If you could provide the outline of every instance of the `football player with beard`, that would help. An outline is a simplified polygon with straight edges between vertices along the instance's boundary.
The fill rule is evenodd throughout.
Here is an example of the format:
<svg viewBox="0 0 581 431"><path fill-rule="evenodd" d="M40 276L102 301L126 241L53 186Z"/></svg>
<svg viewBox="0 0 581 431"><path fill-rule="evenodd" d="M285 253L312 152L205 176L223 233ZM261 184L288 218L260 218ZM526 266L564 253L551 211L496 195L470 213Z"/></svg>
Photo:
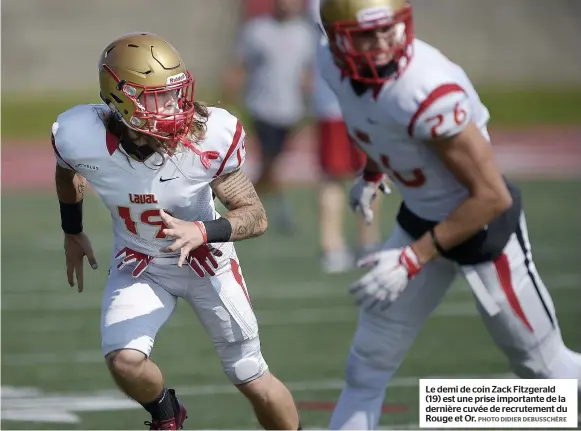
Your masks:
<svg viewBox="0 0 581 431"><path fill-rule="evenodd" d="M501 175L493 153L487 128L489 113L465 72L436 49L414 36L411 5L405 0L322 0L320 10L322 29L328 38L319 46L318 63L321 73L339 100L343 117L352 140L366 153L368 160L364 172L351 192L360 211L367 212L382 180L388 175L403 198L393 231L382 250L363 259L359 264L370 270L349 289L360 308L359 322L347 360L346 383L331 419L331 429L373 429L377 427L386 388L425 322L440 302L457 276L464 276L473 290L480 315L494 342L506 354L513 373L523 378L575 378L581 383L581 355L570 350L564 345L552 299L534 264L519 190Z"/></svg>
<svg viewBox="0 0 581 431"><path fill-rule="evenodd" d="M52 141L57 161L55 179L61 214L68 283L83 291L83 260L86 255L93 270L98 267L88 236L83 230L82 207L85 184L90 184L110 211L113 224L114 244L109 273L102 301L101 322L102 351L114 381L125 394L142 405L151 415L150 429L181 429L187 416L186 409L178 400L174 390L166 388L161 370L150 358L156 335L174 311L178 298L182 298L192 307L212 341L225 373L238 390L249 400L261 425L267 429L300 429L297 410L289 390L270 373L262 355L257 322L233 242L263 235L268 225L265 212L252 184L240 168L245 160L245 132L239 120L225 110L206 106L194 99L194 79L176 49L159 36L149 33L126 34L111 42L102 53L99 63L99 73L101 104L76 106L59 115L52 128ZM215 210L214 195L224 204L228 211L222 216ZM200 366L191 357L191 367Z"/></svg>

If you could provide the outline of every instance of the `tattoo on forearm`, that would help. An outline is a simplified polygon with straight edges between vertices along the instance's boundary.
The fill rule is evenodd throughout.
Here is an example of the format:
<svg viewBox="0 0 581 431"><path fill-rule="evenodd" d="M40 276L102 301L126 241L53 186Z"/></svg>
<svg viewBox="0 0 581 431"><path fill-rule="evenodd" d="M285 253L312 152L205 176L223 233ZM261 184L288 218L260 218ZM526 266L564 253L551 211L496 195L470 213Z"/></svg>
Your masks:
<svg viewBox="0 0 581 431"><path fill-rule="evenodd" d="M263 233L265 229L267 221L265 212L262 206L258 207L254 206L247 206L229 212L225 215L230 221L232 223L233 229L231 240L235 241L236 240L257 236Z"/></svg>
<svg viewBox="0 0 581 431"><path fill-rule="evenodd" d="M85 178L73 171L61 167L57 165L55 172L55 182L58 199L65 203L75 203L83 199L86 182Z"/></svg>
<svg viewBox="0 0 581 431"><path fill-rule="evenodd" d="M229 211L225 216L229 219L232 225L232 233L231 240L234 241L261 235L267 227L267 218L261 202L252 184L246 175L242 171L238 171L219 179L215 180L212 186L217 196Z"/></svg>
<svg viewBox="0 0 581 431"><path fill-rule="evenodd" d="M77 186L78 197L79 195L80 199L82 199L84 198L85 184L82 182L80 182Z"/></svg>

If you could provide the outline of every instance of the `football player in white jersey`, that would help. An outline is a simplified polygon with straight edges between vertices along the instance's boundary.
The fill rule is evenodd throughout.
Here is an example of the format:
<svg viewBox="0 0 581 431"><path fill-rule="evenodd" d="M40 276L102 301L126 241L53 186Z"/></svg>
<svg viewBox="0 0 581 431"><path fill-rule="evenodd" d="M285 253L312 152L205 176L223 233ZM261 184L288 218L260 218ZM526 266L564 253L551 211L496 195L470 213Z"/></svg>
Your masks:
<svg viewBox="0 0 581 431"><path fill-rule="evenodd" d="M363 174L351 191L359 211L367 211L381 181L387 174L403 197L395 227L382 250L363 259L360 265L371 269L350 288L360 308L359 322L347 360L346 384L331 419L330 429L373 429L377 427L386 388L426 320L442 299L456 277L463 274L473 290L482 319L495 343L506 354L513 372L522 378L576 378L581 383L581 355L568 349L562 339L552 300L534 265L519 191L501 175L493 154L487 129L489 114L464 71L433 47L414 37L411 7L407 0L323 0L320 9L323 30L328 37L318 51L318 65L323 76L338 98L347 127L353 142L366 152L368 161Z"/></svg>
<svg viewBox="0 0 581 431"><path fill-rule="evenodd" d="M83 191L86 183L92 186L111 213L114 233L114 247L102 304L101 322L102 348L108 368L120 389L143 406L151 415L150 429L181 429L186 418L186 409L177 399L174 391L165 387L161 370L149 358L157 332L171 315L180 297L192 307L212 341L228 378L249 400L261 425L267 429L299 429L299 419L293 398L285 386L270 373L261 352L257 323L233 242L261 235L267 229L267 219L262 205L250 181L240 169L245 159L245 133L240 121L225 110L206 106L194 100L194 79L177 51L165 40L151 33L132 33L116 39L105 48L99 62L100 94L103 104L76 106L59 115L52 129L52 141L57 161L55 179L61 214L68 282L73 287L75 275L79 292L83 291L83 260L85 255L94 270L97 265L87 234L83 231L82 216ZM214 194L229 211L222 217L214 208Z"/></svg>

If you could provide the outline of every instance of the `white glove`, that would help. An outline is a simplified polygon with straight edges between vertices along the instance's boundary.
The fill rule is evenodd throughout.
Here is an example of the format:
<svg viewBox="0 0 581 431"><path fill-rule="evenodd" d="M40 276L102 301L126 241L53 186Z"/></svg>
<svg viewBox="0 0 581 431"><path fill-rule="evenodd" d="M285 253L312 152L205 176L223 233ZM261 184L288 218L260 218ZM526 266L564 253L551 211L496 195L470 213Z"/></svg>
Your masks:
<svg viewBox="0 0 581 431"><path fill-rule="evenodd" d="M355 303L369 310L377 307L383 310L396 300L412 278L422 269L418 258L414 251L409 246L404 248L392 249L377 252L370 255L358 262L359 267L374 266L370 271L351 286L350 292L354 297Z"/></svg>
<svg viewBox="0 0 581 431"><path fill-rule="evenodd" d="M358 177L350 191L349 203L351 208L354 212L358 212L362 214L366 223L369 224L373 221L373 212L371 208L372 203L376 197L378 188L383 193L387 195L391 193L391 190L385 182L386 178L385 174L381 174L376 181L365 180L363 176Z"/></svg>

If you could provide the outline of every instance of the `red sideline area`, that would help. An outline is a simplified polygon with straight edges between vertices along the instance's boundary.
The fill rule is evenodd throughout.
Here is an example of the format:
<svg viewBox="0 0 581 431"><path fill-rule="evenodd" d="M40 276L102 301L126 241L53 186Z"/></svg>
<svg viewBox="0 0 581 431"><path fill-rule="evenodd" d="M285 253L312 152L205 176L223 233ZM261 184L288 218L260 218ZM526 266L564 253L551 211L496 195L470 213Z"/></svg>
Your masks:
<svg viewBox="0 0 581 431"><path fill-rule="evenodd" d="M491 134L496 155L502 170L511 178L545 178L549 179L581 177L581 127L561 127L555 128L543 127L536 129L530 129L519 131L492 131ZM54 161L50 140L36 143L12 141L2 145L2 190L53 190ZM319 178L320 172L318 165L317 145L313 128L308 126L294 136L279 163L279 173L282 179L288 183L313 183ZM244 169L253 179L261 165L257 147L254 143L252 137L247 137L247 162Z"/></svg>

